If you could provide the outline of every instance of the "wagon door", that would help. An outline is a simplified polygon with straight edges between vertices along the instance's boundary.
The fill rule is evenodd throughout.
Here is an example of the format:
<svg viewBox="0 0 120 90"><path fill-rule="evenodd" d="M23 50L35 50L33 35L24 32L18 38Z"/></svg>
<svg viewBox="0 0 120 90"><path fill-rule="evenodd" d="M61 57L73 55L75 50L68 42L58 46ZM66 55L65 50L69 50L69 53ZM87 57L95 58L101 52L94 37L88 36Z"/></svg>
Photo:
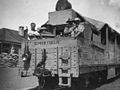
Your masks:
<svg viewBox="0 0 120 90"><path fill-rule="evenodd" d="M77 47L74 46L70 47L64 46L62 47L58 47L58 71L59 81L59 85L66 86L71 86L71 77L78 77L79 73L78 59L77 52Z"/></svg>

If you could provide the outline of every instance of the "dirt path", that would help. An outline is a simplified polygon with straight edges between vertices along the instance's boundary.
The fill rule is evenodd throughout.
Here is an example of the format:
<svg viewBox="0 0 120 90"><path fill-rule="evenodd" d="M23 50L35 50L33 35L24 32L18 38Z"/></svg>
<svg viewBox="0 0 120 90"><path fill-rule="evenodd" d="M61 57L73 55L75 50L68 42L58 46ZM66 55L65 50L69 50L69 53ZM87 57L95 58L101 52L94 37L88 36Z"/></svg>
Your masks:
<svg viewBox="0 0 120 90"><path fill-rule="evenodd" d="M100 87L94 90L120 90L120 77L116 78L118 79L111 80L113 81L106 83L108 84L105 84Z"/></svg>
<svg viewBox="0 0 120 90"><path fill-rule="evenodd" d="M34 90L38 90L34 87L38 86L38 79L35 77L34 76L22 78L18 76L18 69L16 68L6 68L0 67L0 90L28 90L26 89ZM118 78L113 81L106 83L108 84L100 85L102 86L95 88L97 89L92 89L95 90L120 90L120 77ZM32 89L33 88L35 89Z"/></svg>
<svg viewBox="0 0 120 90"><path fill-rule="evenodd" d="M38 86L38 82L36 81L38 81L36 77L33 76L29 77L22 78L18 76L18 69L16 68L6 68L0 67L0 90L26 90L26 88L34 87Z"/></svg>

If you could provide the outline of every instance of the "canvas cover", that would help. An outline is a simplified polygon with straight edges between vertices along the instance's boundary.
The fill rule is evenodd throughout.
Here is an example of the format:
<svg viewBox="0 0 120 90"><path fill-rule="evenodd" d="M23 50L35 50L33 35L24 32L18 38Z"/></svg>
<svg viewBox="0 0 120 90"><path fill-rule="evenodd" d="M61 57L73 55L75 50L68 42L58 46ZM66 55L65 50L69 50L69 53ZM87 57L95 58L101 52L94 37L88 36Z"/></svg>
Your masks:
<svg viewBox="0 0 120 90"><path fill-rule="evenodd" d="M74 10L70 9L66 10L64 10L53 12L49 12L49 17L48 24L55 25L59 25L66 24L66 22L68 19L72 19L76 18L76 12Z"/></svg>

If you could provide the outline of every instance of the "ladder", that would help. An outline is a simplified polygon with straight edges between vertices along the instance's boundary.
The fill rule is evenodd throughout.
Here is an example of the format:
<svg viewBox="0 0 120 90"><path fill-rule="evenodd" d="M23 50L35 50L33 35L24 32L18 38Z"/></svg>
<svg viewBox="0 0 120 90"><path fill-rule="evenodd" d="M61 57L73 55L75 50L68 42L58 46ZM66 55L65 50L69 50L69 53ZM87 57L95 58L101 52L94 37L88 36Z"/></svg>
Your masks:
<svg viewBox="0 0 120 90"><path fill-rule="evenodd" d="M61 52L61 56L59 58L58 65L58 69L59 81L59 85L62 86L66 86L70 87L71 85L71 63L70 52L70 48L62 48L63 50Z"/></svg>

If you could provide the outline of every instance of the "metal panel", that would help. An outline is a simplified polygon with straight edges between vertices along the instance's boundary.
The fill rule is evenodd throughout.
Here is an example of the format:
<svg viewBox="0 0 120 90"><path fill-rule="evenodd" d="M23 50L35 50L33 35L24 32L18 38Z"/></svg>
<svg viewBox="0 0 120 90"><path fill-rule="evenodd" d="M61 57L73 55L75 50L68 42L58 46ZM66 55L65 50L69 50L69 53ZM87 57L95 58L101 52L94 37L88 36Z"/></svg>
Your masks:
<svg viewBox="0 0 120 90"><path fill-rule="evenodd" d="M55 12L50 12L49 15L49 19L48 24L55 25L67 24L66 23L66 21L69 19L74 19L76 17L76 13L71 9L67 10L63 10Z"/></svg>

